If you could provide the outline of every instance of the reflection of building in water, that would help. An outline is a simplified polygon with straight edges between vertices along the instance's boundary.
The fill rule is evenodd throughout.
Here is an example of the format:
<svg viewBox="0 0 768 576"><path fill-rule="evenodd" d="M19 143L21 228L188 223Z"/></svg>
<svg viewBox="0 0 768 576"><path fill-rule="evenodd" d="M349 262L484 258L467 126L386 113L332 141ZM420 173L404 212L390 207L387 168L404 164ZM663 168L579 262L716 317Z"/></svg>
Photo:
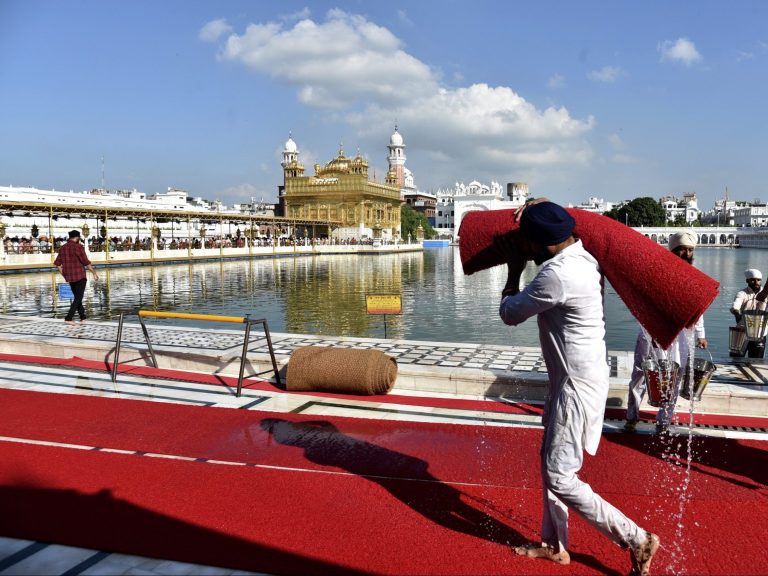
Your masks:
<svg viewBox="0 0 768 576"><path fill-rule="evenodd" d="M368 180L368 161L359 154L352 158L346 157L343 148L339 148L338 156L323 166L315 164L315 176L304 176L304 165L299 162L299 150L291 137L286 141L283 152L284 185L279 188L280 209L285 217L337 221L341 224L333 227L332 236L337 239L358 240L369 238L380 238L391 241L400 236L400 207L402 203L401 191L405 184L406 175L403 139L396 130L390 140L389 170L384 183Z"/></svg>
<svg viewBox="0 0 768 576"><path fill-rule="evenodd" d="M522 182L507 183L507 200L503 196L501 183L493 181L490 186L482 184L477 181L472 181L467 185L457 182L453 189L438 189L437 194L437 203L434 227L441 238L457 239L462 219L467 212L481 210L497 210L522 206L529 196L528 185Z"/></svg>
<svg viewBox="0 0 768 576"><path fill-rule="evenodd" d="M383 336L383 320L381 316L366 314L366 294L381 293L401 294L402 290L402 266L412 258L396 255L379 258L357 258L342 256L330 259L295 259L291 265L293 281L284 285L286 324L286 330L291 333L328 334L343 336L357 336L365 334L377 334L379 325ZM387 326L396 330L401 316L387 316Z"/></svg>

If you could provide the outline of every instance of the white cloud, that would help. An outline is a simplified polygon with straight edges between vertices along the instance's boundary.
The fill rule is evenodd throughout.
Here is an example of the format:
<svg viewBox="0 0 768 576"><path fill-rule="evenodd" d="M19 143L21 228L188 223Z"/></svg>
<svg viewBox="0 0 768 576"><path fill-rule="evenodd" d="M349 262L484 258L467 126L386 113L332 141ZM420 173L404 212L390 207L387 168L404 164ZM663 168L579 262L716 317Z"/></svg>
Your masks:
<svg viewBox="0 0 768 576"><path fill-rule="evenodd" d="M592 71L588 74L588 78L594 81L606 83L613 83L623 74L623 70L617 66L605 66L599 70Z"/></svg>
<svg viewBox="0 0 768 576"><path fill-rule="evenodd" d="M232 29L224 19L218 19L209 22L203 26L199 33L199 38L204 41L209 42L213 42L219 39L223 35L228 34Z"/></svg>
<svg viewBox="0 0 768 576"><path fill-rule="evenodd" d="M551 107L541 111L507 87L490 87L484 84L477 84L456 90L442 89L433 95L410 103L394 111L373 106L363 112L350 114L347 119L363 137L380 138L381 126L390 124L393 115L397 117L400 129L410 149L416 148L432 158L430 179L445 182L454 180L457 174L473 174L498 179L539 167L546 167L588 164L592 157L591 147L581 139L593 128L594 121L591 117L584 121L573 119L565 108Z"/></svg>
<svg viewBox="0 0 768 576"><path fill-rule="evenodd" d="M360 16L350 15L339 10L331 10L325 22L319 23L304 18L288 30L278 23L250 24L243 35L230 34L221 54L222 58L241 62L255 71L265 73L296 87L301 101L310 106L322 108L340 109L360 101L371 100L384 103L399 103L437 88L436 76L426 65L404 52L400 47L400 41L388 30L372 23Z"/></svg>
<svg viewBox="0 0 768 576"><path fill-rule="evenodd" d="M220 58L242 63L249 68L295 88L300 101L346 122L356 130L360 141L380 145L383 126L391 127L395 117L411 150L418 149L420 157L435 173L420 180L453 182L459 173L498 179L539 167L589 164L593 152L584 138L594 127L594 118L576 119L563 107L537 108L509 87L478 84L450 89L440 85L438 72L403 50L400 40L388 30L359 16L333 9L322 22L303 19L290 28L278 23L250 24L242 34L231 33L223 42ZM302 159L306 165L311 165L305 154L302 148Z"/></svg>
<svg viewBox="0 0 768 576"><path fill-rule="evenodd" d="M258 202L262 196L266 198L268 195L263 192L259 192L257 188L252 184L248 183L244 183L239 185L228 187L221 191L222 197L226 197L231 201L237 203L243 203L250 202L251 198L255 198Z"/></svg>
<svg viewBox="0 0 768 576"><path fill-rule="evenodd" d="M398 20L407 26L411 27L415 25L414 24L412 20L410 19L405 10L401 9L397 11Z"/></svg>
<svg viewBox="0 0 768 576"><path fill-rule="evenodd" d="M305 7L298 11L281 16L280 19L286 22L291 22L306 19L310 17L311 11L309 7Z"/></svg>
<svg viewBox="0 0 768 576"><path fill-rule="evenodd" d="M565 86L565 78L561 75L556 73L548 79L547 84L548 88L553 89L559 89Z"/></svg>
<svg viewBox="0 0 768 576"><path fill-rule="evenodd" d="M625 150L626 145L620 135L613 133L608 136L608 140L613 149L617 151Z"/></svg>
<svg viewBox="0 0 768 576"><path fill-rule="evenodd" d="M627 165L638 163L638 158L626 152L628 147L619 134L613 133L608 135L607 139L613 151L610 157L611 161L616 164Z"/></svg>
<svg viewBox="0 0 768 576"><path fill-rule="evenodd" d="M678 62L690 66L702 60L702 57L696 48L695 44L687 38L680 38L674 41L668 40L659 43L657 48L661 55L661 62L669 61Z"/></svg>

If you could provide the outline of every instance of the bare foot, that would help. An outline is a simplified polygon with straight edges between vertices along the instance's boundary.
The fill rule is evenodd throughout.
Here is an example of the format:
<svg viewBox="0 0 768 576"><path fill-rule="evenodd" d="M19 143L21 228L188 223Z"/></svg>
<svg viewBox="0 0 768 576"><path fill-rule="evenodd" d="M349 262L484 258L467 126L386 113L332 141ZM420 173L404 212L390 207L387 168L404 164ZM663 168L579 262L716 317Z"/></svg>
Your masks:
<svg viewBox="0 0 768 576"><path fill-rule="evenodd" d="M75 325L75 324L74 320L64 320L65 324L70 325Z"/></svg>
<svg viewBox="0 0 768 576"><path fill-rule="evenodd" d="M631 576L648 576L650 573L650 567L652 559L660 546L660 540L658 536L651 533L647 533L647 539L639 546L630 550L630 554L632 566Z"/></svg>
<svg viewBox="0 0 768 576"><path fill-rule="evenodd" d="M514 550L517 555L533 558L542 558L547 559L559 564L564 565L570 564L570 558L569 553L565 550L558 552L557 553L553 547L535 544L529 544L524 546L515 547Z"/></svg>

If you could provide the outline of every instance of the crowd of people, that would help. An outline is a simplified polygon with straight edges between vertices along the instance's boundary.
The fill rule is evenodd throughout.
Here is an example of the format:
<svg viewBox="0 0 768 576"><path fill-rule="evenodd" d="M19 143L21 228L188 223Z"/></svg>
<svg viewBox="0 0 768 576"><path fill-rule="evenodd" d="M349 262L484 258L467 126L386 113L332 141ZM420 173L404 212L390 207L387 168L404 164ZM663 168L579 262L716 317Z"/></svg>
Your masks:
<svg viewBox="0 0 768 576"><path fill-rule="evenodd" d="M233 247L242 248L248 247L249 243L246 237L228 235L223 237L214 236L202 238L158 238L154 250L198 249L227 248ZM374 245L374 239L370 238L329 239L328 237L319 237L315 238L286 236L274 237L263 236L254 238L252 247L327 245ZM86 240L88 252L103 252L107 250L114 252L151 249L151 237L113 236L108 239L92 236ZM35 237L6 236L3 241L6 254L43 254L51 252L51 244L47 236ZM52 251L57 252L67 241L67 237L55 237ZM382 240L378 241L382 245L394 244L395 240Z"/></svg>

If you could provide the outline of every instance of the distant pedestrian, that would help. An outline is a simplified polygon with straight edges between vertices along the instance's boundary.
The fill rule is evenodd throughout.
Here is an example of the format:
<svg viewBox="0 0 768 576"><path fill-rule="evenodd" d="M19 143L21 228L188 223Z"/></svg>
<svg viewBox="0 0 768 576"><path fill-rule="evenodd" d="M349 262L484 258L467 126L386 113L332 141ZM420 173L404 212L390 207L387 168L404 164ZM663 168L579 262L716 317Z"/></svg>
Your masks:
<svg viewBox="0 0 768 576"><path fill-rule="evenodd" d="M76 310L81 320L86 321L86 314L82 303L87 281L85 269L92 271L94 281L98 280L98 275L87 256L84 248L80 241L80 232L72 229L69 233L69 240L60 248L54 264L70 285L74 297L65 319L65 323L72 324Z"/></svg>

